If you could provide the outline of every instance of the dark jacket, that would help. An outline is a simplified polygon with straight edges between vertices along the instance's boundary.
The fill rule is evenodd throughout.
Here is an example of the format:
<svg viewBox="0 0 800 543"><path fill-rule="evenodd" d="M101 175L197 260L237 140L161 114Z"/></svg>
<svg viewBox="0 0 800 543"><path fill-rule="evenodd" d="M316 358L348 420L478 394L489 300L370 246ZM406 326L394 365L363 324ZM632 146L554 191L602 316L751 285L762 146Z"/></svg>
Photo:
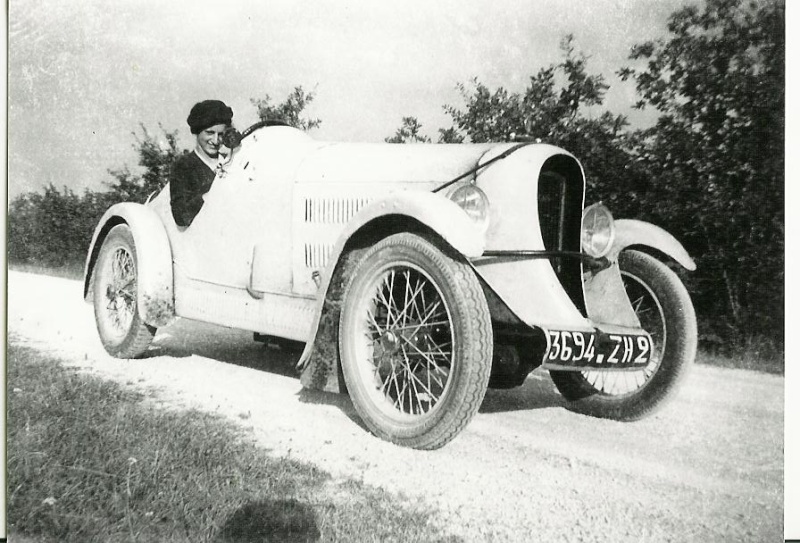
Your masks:
<svg viewBox="0 0 800 543"><path fill-rule="evenodd" d="M183 155L174 162L170 175L170 197L172 213L176 224L184 227L189 226L204 204L203 196L210 188L215 177L215 172L211 169L199 158L194 151Z"/></svg>

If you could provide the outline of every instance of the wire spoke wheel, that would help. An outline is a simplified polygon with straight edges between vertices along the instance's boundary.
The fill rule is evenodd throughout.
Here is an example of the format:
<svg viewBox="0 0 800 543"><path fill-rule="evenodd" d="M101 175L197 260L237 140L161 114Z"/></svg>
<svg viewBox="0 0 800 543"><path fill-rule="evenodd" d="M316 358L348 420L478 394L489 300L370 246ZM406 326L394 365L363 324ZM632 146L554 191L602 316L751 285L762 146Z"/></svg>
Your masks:
<svg viewBox="0 0 800 543"><path fill-rule="evenodd" d="M573 410L595 416L620 420L637 420L652 413L670 397L694 360L697 341L697 333L695 313L688 293L677 275L660 261L644 253L628 249L619 256L619 269L626 293L643 329L650 335L653 346L648 364L644 368L630 371L590 371L576 372L550 371L554 382Z"/></svg>
<svg viewBox="0 0 800 543"><path fill-rule="evenodd" d="M436 286L425 272L410 264L388 266L376 279L373 287L374 295L364 300L362 327L364 342L360 349L359 359L365 379L371 378L375 385L371 393L376 404L389 413L424 415L436 407L449 385L453 360L453 342L452 323L446 303Z"/></svg>
<svg viewBox="0 0 800 543"><path fill-rule="evenodd" d="M640 277L625 271L621 271L624 286L629 299L642 328L650 335L652 343L652 349L649 362L645 367L637 370L620 372L616 371L586 371L581 373L587 382L601 394L612 395L623 395L632 393L644 387L655 375L663 359L667 329L664 310L658 298L653 291Z"/></svg>
<svg viewBox="0 0 800 543"><path fill-rule="evenodd" d="M138 310L138 273L136 252L132 235L127 225L118 225L111 230L103 243L94 272L94 300L95 318L101 341L108 352L114 356L121 358L134 358L143 354L153 337L156 329L142 322Z"/></svg>
<svg viewBox="0 0 800 543"><path fill-rule="evenodd" d="M107 272L109 281L105 288L103 306L106 311L106 317L114 332L120 337L124 337L130 327L134 317L135 311L136 274L132 255L124 247L118 247L108 261L110 268Z"/></svg>
<svg viewBox="0 0 800 543"><path fill-rule="evenodd" d="M340 319L339 340L343 374L354 406L369 429L378 436L405 446L427 449L438 448L455 437L477 411L487 387L491 362L492 337L490 316L480 284L469 266L448 256L427 240L412 234L397 234L384 239L365 253L348 280Z"/></svg>

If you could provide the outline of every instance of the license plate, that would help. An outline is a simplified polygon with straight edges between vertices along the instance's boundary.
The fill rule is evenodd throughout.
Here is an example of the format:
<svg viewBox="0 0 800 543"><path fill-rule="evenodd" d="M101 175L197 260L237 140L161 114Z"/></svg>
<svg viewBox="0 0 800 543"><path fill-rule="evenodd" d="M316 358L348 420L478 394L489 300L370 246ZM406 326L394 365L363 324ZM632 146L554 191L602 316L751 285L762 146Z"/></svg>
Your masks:
<svg viewBox="0 0 800 543"><path fill-rule="evenodd" d="M587 332L561 331L548 331L548 340L549 346L545 359L545 364L549 367L557 367L561 369L634 369L645 367L650 360L652 345L650 337L645 335L611 334Z"/></svg>

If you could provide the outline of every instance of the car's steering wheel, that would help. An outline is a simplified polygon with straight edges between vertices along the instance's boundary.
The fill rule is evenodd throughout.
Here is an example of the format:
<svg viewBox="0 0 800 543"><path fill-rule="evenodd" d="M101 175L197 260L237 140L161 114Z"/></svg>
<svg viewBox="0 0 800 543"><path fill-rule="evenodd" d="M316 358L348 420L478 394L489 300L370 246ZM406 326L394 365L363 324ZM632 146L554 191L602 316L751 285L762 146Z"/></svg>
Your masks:
<svg viewBox="0 0 800 543"><path fill-rule="evenodd" d="M233 127L226 129L222 135L222 142L226 147L233 149L239 146L242 140L257 129L268 126L290 126L286 122L278 120L264 120L256 123L247 128L244 132L241 133Z"/></svg>

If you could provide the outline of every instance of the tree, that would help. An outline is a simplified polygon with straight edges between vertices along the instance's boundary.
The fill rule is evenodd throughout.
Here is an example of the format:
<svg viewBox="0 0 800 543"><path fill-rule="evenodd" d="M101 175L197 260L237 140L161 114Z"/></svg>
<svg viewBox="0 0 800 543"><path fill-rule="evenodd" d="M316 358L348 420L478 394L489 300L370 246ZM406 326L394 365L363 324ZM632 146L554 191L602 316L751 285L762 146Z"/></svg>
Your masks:
<svg viewBox="0 0 800 543"><path fill-rule="evenodd" d="M438 130L439 134L439 143L463 143L465 139L464 135L458 132L457 128L452 127L445 129L441 128Z"/></svg>
<svg viewBox="0 0 800 543"><path fill-rule="evenodd" d="M693 255L697 255L702 281L696 301L704 313L722 315L725 326L716 331L728 340L757 332L782 340L783 321L784 185L784 120L785 6L781 1L709 0L703 9L692 5L673 13L668 22L669 38L636 45L629 56L641 66L621 69L620 76L635 81L641 100L637 107L653 107L661 114L655 126L642 132L637 154L641 165L653 174L653 203L649 211L659 220L675 226Z"/></svg>
<svg viewBox="0 0 800 543"><path fill-rule="evenodd" d="M143 169L142 173L138 175L131 172L126 165L120 169L108 171L115 180L109 183L110 191L118 202L126 201L143 202L152 194L160 190L167 183L171 166L179 155L184 152L179 149L177 141L177 130L167 131L160 124L161 137L157 138L148 131L144 125L140 125L142 136L132 133L135 140L133 146L138 155L138 163Z"/></svg>
<svg viewBox="0 0 800 543"><path fill-rule="evenodd" d="M422 126L418 121L416 117L403 117L401 127L398 128L394 136L385 138L386 143L430 143L430 138L420 134Z"/></svg>
<svg viewBox="0 0 800 543"><path fill-rule="evenodd" d="M257 108L258 115L261 121L272 120L278 120L305 131L318 127L321 123L320 119L300 116L304 111L313 101L315 97L315 92L306 93L301 86L296 86L284 102L273 106L269 94L266 94L264 98L256 99L251 99L251 103Z"/></svg>
<svg viewBox="0 0 800 543"><path fill-rule="evenodd" d="M141 178L143 192L150 194L163 188L169 173L171 166L180 153L177 142L177 130L167 131L159 123L159 128L164 138L157 139L149 134L145 126L141 125L143 135L141 139L134 134L137 143L133 147L137 149L139 156L139 165L144 168Z"/></svg>
<svg viewBox="0 0 800 543"><path fill-rule="evenodd" d="M9 205L8 257L10 262L32 264L41 266L58 267L82 264L88 249L94 227L108 206L108 198L103 197L108 193L96 193L86 190L82 196L78 196L71 190L65 187L60 191L51 184L46 187L43 193L28 192L14 199Z"/></svg>
<svg viewBox="0 0 800 543"><path fill-rule="evenodd" d="M408 117L403 117L401 127L397 129L394 136L384 138L387 143L430 143L431 139L427 136L421 134L422 125L419 122L416 117L410 116ZM438 143L463 143L466 137L455 128L451 127L446 129L438 129L439 134Z"/></svg>
<svg viewBox="0 0 800 543"><path fill-rule="evenodd" d="M472 93L463 83L457 86L466 102L466 111L447 104L444 109L453 119L455 126L474 142L499 141L507 140L511 134L521 135L526 134L549 141L561 139L576 132L579 124L593 120L585 115L588 107L602 105L608 87L602 75L589 75L586 70L588 57L575 51L574 36L568 35L561 41L561 48L564 58L560 63L543 68L531 78L529 85L523 94L510 92L502 87L493 92L474 78Z"/></svg>

